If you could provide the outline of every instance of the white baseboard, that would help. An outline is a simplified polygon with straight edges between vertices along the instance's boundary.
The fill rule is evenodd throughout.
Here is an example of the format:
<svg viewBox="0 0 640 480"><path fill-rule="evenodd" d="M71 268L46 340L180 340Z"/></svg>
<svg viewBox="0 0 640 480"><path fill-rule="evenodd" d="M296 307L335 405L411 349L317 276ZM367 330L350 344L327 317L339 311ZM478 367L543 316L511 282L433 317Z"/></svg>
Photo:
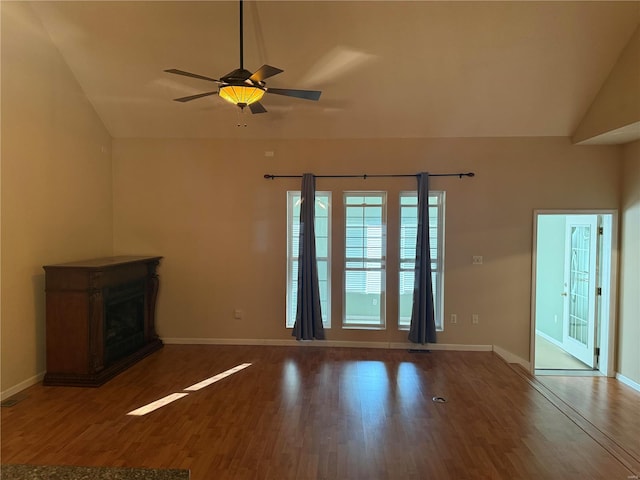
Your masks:
<svg viewBox="0 0 640 480"><path fill-rule="evenodd" d="M42 372L4 391L0 392L0 401L3 401L8 398L31 386L36 384L42 381L46 372Z"/></svg>
<svg viewBox="0 0 640 480"><path fill-rule="evenodd" d="M291 340L285 339L278 340L274 339L237 339L215 338L182 338L162 337L161 339L164 344L186 345L242 345L253 346L260 345L283 346L294 346L299 344L296 340L292 339ZM312 342L300 342L303 343L314 343Z"/></svg>
<svg viewBox="0 0 640 480"><path fill-rule="evenodd" d="M624 384L640 392L640 383L638 383L619 373L616 373L615 378Z"/></svg>
<svg viewBox="0 0 640 480"><path fill-rule="evenodd" d="M369 348L396 349L433 350L468 351L492 351L493 347L489 345L436 344L428 344L424 345L407 342L373 342L321 340L317 341L301 341L284 339L280 340L272 339L231 339L209 338L162 338L164 344L197 345L254 345L277 346L298 346L321 347Z"/></svg>
<svg viewBox="0 0 640 480"><path fill-rule="evenodd" d="M406 342L390 342L387 348L392 349L430 350L437 351L483 351L488 352L492 351L492 345L476 345L454 344L427 344L423 345Z"/></svg>
<svg viewBox="0 0 640 480"><path fill-rule="evenodd" d="M519 364L524 367L527 371L531 371L531 363L528 361L500 347L496 345L493 345L493 351L504 360L508 363L512 363Z"/></svg>

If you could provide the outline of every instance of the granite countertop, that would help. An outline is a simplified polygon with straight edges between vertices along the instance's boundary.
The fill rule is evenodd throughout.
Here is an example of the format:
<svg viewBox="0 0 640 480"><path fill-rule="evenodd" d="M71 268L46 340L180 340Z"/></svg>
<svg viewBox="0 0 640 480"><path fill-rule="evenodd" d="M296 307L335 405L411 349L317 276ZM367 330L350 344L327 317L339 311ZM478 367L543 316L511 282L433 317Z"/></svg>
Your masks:
<svg viewBox="0 0 640 480"><path fill-rule="evenodd" d="M113 467L93 467L59 466L15 465L0 465L0 479L5 480L189 480L190 476L189 470L167 469L149 469Z"/></svg>

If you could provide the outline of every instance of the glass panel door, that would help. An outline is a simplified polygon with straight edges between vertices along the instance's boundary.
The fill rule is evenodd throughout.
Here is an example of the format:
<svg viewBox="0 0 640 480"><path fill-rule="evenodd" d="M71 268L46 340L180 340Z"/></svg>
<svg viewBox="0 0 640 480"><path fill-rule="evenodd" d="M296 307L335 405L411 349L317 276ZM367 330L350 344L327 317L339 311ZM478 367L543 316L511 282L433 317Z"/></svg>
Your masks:
<svg viewBox="0 0 640 480"><path fill-rule="evenodd" d="M597 216L584 215L582 216L568 216L566 228L565 275L564 290L561 294L565 297L563 345L567 352L579 359L589 366L593 368L595 353L594 349L595 331L596 291L597 245L598 233Z"/></svg>

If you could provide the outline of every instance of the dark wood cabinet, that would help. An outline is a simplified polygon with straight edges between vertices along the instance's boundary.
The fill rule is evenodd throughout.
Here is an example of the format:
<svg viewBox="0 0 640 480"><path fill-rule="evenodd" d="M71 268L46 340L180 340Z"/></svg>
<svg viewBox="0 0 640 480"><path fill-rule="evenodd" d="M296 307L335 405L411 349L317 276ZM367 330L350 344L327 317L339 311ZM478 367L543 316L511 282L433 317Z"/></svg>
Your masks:
<svg viewBox="0 0 640 480"><path fill-rule="evenodd" d="M155 307L159 284L156 269L162 257L152 256L118 256L54 265L44 266L46 287L46 349L47 371L44 378L44 385L99 386L144 357L163 346L155 331Z"/></svg>

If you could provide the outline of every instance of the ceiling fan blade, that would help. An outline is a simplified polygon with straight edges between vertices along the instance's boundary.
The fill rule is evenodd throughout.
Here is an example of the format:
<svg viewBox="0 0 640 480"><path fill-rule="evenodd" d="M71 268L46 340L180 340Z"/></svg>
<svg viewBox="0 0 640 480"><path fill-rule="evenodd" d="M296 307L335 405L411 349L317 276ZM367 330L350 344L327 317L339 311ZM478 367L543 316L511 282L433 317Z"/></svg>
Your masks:
<svg viewBox="0 0 640 480"><path fill-rule="evenodd" d="M302 99L318 101L322 92L321 91L307 90L281 89L277 88L267 88L266 91L268 93L272 93L280 95L294 97Z"/></svg>
<svg viewBox="0 0 640 480"><path fill-rule="evenodd" d="M176 69L167 69L169 70L164 70L165 72L195 78L204 80L211 81L218 83L221 83L220 80L215 79L201 75L188 72Z"/></svg>
<svg viewBox="0 0 640 480"><path fill-rule="evenodd" d="M259 102L254 102L249 105L250 110L252 114L267 113L267 111L263 105Z"/></svg>
<svg viewBox="0 0 640 480"><path fill-rule="evenodd" d="M270 66L265 64L261 67L249 77L249 81L250 80L254 82L259 82L283 72L283 70L275 67Z"/></svg>
<svg viewBox="0 0 640 480"><path fill-rule="evenodd" d="M218 94L217 90L212 92L207 92L199 94L183 97L174 99L174 101L181 102L183 103L186 102L200 98L212 95L214 95Z"/></svg>

